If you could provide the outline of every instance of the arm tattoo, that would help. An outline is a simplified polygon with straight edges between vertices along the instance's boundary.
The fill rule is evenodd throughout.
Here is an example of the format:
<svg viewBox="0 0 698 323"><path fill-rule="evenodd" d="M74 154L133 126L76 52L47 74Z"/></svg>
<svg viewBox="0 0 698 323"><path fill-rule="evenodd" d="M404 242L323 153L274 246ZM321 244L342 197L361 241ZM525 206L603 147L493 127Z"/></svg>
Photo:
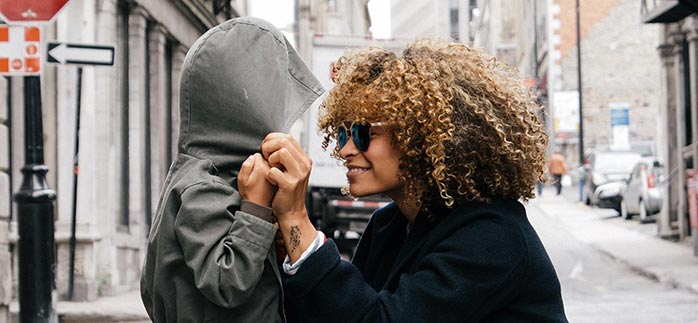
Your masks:
<svg viewBox="0 0 698 323"><path fill-rule="evenodd" d="M293 253L300 244L300 240L301 232L299 228L299 227L295 225L291 227L290 237L291 253Z"/></svg>

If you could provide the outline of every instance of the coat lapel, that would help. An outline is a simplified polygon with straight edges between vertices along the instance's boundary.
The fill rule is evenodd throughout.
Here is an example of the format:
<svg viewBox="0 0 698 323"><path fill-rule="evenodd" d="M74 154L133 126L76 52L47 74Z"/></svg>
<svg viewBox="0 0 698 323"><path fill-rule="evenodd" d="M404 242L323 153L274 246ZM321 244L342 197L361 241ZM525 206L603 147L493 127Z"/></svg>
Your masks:
<svg viewBox="0 0 698 323"><path fill-rule="evenodd" d="M414 261L411 261L418 253L425 242L428 234L439 219L433 219L433 221L429 221L424 213L420 212L416 218L409 233L406 238L404 243L399 253L391 270L387 280L382 288L388 290L393 291L397 285L399 280L399 276L407 270L406 267L410 264L414 264Z"/></svg>
<svg viewBox="0 0 698 323"><path fill-rule="evenodd" d="M352 263L360 269L366 282L378 292L383 285L391 271L396 257L402 246L405 239L406 220L401 214L396 206L393 203L380 210L372 217L371 222L367 227L363 234Z"/></svg>

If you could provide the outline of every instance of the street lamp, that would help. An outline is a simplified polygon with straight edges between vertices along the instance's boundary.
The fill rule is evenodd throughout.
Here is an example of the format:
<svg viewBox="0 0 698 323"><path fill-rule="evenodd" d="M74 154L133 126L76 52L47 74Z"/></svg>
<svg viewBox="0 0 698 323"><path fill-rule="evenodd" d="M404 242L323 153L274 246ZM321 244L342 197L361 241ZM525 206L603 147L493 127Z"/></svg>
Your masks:
<svg viewBox="0 0 698 323"><path fill-rule="evenodd" d="M25 164L22 169L23 179L20 189L14 196L18 204L18 223L19 239L18 243L19 273L19 304L20 308L19 317L21 323L34 323L57 322L56 314L53 308L52 295L55 285L55 265L54 214L53 203L56 198L56 192L48 187L45 175L48 171L48 167L44 165L44 156L40 80L39 76L24 76L25 122L24 126L25 136Z"/></svg>
<svg viewBox="0 0 698 323"><path fill-rule="evenodd" d="M579 150L579 163L582 168L584 164L584 143L583 136L584 138L583 123L583 96L581 58L581 43L580 20L579 0L575 0L576 17L577 55L577 69L578 91L578 100L579 128L578 140ZM584 183L584 176L580 176L580 201L583 201Z"/></svg>

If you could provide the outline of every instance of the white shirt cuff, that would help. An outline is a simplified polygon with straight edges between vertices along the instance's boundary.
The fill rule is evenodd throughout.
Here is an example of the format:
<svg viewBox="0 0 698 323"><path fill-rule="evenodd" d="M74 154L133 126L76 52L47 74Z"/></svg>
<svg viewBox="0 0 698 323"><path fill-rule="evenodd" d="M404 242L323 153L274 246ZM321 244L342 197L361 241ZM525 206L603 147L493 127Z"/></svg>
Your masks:
<svg viewBox="0 0 698 323"><path fill-rule="evenodd" d="M288 275L294 275L298 270L304 261L312 254L316 251L324 244L325 240L325 236L323 232L318 230L317 233L316 238L302 254L300 258L293 264L291 264L289 256L287 255L283 263L283 268L284 272Z"/></svg>

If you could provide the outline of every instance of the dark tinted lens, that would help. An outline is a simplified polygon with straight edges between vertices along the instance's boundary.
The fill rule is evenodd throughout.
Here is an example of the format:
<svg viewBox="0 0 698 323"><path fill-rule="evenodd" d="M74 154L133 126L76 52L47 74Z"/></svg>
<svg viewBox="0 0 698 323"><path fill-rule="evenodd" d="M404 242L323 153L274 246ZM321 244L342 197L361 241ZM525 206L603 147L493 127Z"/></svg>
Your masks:
<svg viewBox="0 0 698 323"><path fill-rule="evenodd" d="M352 138L356 146L360 151L365 152L368 148L370 141L370 124L354 124L352 128Z"/></svg>
<svg viewBox="0 0 698 323"><path fill-rule="evenodd" d="M343 148L346 144L348 139L347 134L347 128L343 126L340 126L338 129L337 137L337 141L339 149Z"/></svg>

